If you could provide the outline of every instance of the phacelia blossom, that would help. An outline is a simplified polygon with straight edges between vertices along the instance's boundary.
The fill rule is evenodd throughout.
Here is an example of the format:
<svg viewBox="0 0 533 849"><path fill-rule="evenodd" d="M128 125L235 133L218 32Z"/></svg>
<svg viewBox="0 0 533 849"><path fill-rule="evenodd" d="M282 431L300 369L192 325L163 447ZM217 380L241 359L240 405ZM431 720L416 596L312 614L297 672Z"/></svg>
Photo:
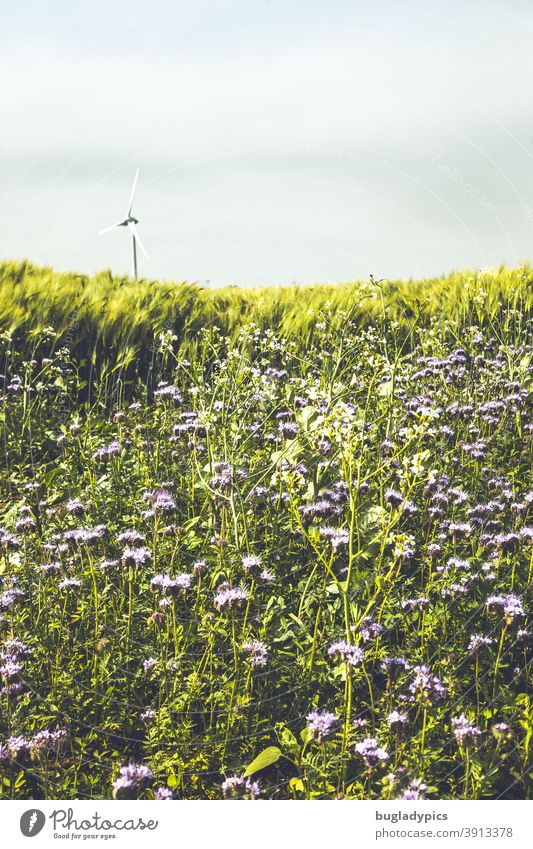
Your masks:
<svg viewBox="0 0 533 849"><path fill-rule="evenodd" d="M119 441L113 441L108 445L100 448L96 450L93 454L93 459L107 459L120 453L121 447Z"/></svg>
<svg viewBox="0 0 533 849"><path fill-rule="evenodd" d="M71 578L66 578L58 584L58 590L78 589L81 585L81 581L79 579Z"/></svg>
<svg viewBox="0 0 533 849"><path fill-rule="evenodd" d="M373 738L366 738L366 739L355 744L355 750L363 759L367 767L373 767L390 759L387 751L379 745L377 739Z"/></svg>
<svg viewBox="0 0 533 849"><path fill-rule="evenodd" d="M484 648L488 647L494 643L494 639L481 635L471 635L468 646L468 650L473 653L477 653Z"/></svg>
<svg viewBox="0 0 533 849"><path fill-rule="evenodd" d="M152 553L148 548L144 547L133 548L127 547L123 552L121 556L121 560L124 565L131 566L144 566L149 564L152 559Z"/></svg>
<svg viewBox="0 0 533 849"><path fill-rule="evenodd" d="M489 610L494 607L499 608L506 623L510 624L516 619L524 617L525 613L521 600L516 594L510 594L506 595L492 596L487 599L486 605Z"/></svg>
<svg viewBox="0 0 533 849"><path fill-rule="evenodd" d="M333 731L337 722L337 718L334 713L313 711L307 715L307 728L311 737L319 741L327 738Z"/></svg>
<svg viewBox="0 0 533 849"><path fill-rule="evenodd" d="M463 713L458 717L452 718L451 723L453 732L456 740L459 746L463 747L474 741L478 737L481 735L481 731L474 725L470 721Z"/></svg>
<svg viewBox="0 0 533 849"><path fill-rule="evenodd" d="M434 706L441 702L446 696L446 689L438 677L433 675L427 665L415 666L413 670L414 674L413 680L409 686L409 689L415 700L419 700L430 706Z"/></svg>
<svg viewBox="0 0 533 849"><path fill-rule="evenodd" d="M159 786L155 791L155 796L156 800L170 800L174 799L172 791L169 788L164 786Z"/></svg>
<svg viewBox="0 0 533 849"><path fill-rule="evenodd" d="M66 502L66 509L69 514L76 517L80 517L84 515L85 511L85 507L82 502L78 499L72 499Z"/></svg>
<svg viewBox="0 0 533 849"><path fill-rule="evenodd" d="M156 490L154 491L146 492L143 497L144 501L151 505L152 509L156 515L170 515L176 511L176 504L172 495L165 490Z"/></svg>
<svg viewBox="0 0 533 849"><path fill-rule="evenodd" d="M374 638L377 638L383 631L383 626L368 615L362 619L358 629L362 639L366 642Z"/></svg>
<svg viewBox="0 0 533 849"><path fill-rule="evenodd" d="M245 573L248 574L256 570L261 566L262 560L260 556L252 555L248 555L242 558L242 565Z"/></svg>
<svg viewBox="0 0 533 849"><path fill-rule="evenodd" d="M258 782L255 782L250 779L243 776L233 776L225 779L221 786L224 799L229 800L256 800L260 795L260 788Z"/></svg>
<svg viewBox="0 0 533 849"><path fill-rule="evenodd" d="M252 667L264 667L267 663L268 648L265 643L258 641L249 641L251 642L244 643L242 647L243 651L249 655Z"/></svg>
<svg viewBox="0 0 533 849"><path fill-rule="evenodd" d="M328 539L333 549L337 549L340 545L347 545L349 541L349 532L341 528L325 527L320 529L320 534Z"/></svg>
<svg viewBox="0 0 533 849"><path fill-rule="evenodd" d="M113 783L114 797L117 799L128 799L135 798L137 792L147 786L150 782L152 778L152 772L147 766L131 763L121 767L119 776Z"/></svg>
<svg viewBox="0 0 533 849"><path fill-rule="evenodd" d="M427 790L427 785L423 783L422 779L416 779L411 781L398 798L404 801L417 801L425 798L425 793Z"/></svg>
<svg viewBox="0 0 533 849"><path fill-rule="evenodd" d="M246 590L239 588L233 588L229 587L220 590L215 594L214 603L218 610L222 611L222 610L227 609L232 610L241 606L246 602L249 596L248 592Z"/></svg>
<svg viewBox="0 0 533 849"><path fill-rule="evenodd" d="M166 595L175 596L181 593L185 593L190 588L192 581L192 576L188 574L184 573L172 578L168 575L159 574L153 577L150 582L151 589L156 592Z"/></svg>
<svg viewBox="0 0 533 849"><path fill-rule="evenodd" d="M389 727L397 729L401 728L402 726L406 724L408 718L406 713L395 710L388 714L387 718L387 722Z"/></svg>
<svg viewBox="0 0 533 849"><path fill-rule="evenodd" d="M359 665L364 660L364 653L361 648L345 641L339 641L330 645L328 649L328 656L334 660L341 660L345 662L350 666L354 667Z"/></svg>
<svg viewBox="0 0 533 849"><path fill-rule="evenodd" d="M386 673L392 681L396 680L401 673L401 672L409 670L411 667L408 661L401 657L391 656L383 659L380 665L382 671Z"/></svg>
<svg viewBox="0 0 533 849"><path fill-rule="evenodd" d="M135 546L142 545L145 540L144 536L138 531L134 529L128 529L118 534L117 542L121 545L127 544L129 546Z"/></svg>

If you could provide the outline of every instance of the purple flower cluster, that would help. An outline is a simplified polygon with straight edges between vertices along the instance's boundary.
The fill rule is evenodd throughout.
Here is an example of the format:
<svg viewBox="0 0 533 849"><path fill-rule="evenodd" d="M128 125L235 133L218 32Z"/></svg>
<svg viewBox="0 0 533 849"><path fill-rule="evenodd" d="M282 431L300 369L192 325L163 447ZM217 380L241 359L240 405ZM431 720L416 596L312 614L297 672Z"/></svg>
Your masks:
<svg viewBox="0 0 533 849"><path fill-rule="evenodd" d="M267 665L268 647L264 642L258 641L250 641L243 644L242 648L245 653L249 655L251 665L255 668L259 667L263 667Z"/></svg>
<svg viewBox="0 0 533 849"><path fill-rule="evenodd" d="M347 545L350 539L348 531L342 528L326 527L320 528L320 534L326 538L330 543L333 549L337 549L342 545Z"/></svg>
<svg viewBox="0 0 533 849"><path fill-rule="evenodd" d="M414 677L409 686L409 690L415 700L419 701L427 706L434 707L446 698L446 689L438 677L432 674L427 664L413 667Z"/></svg>
<svg viewBox="0 0 533 849"><path fill-rule="evenodd" d="M164 595L176 596L180 593L184 593L190 588L192 581L192 576L185 573L172 578L169 575L159 574L153 577L150 582L150 586L153 591L158 592Z"/></svg>
<svg viewBox="0 0 533 849"><path fill-rule="evenodd" d="M241 607L248 599L249 593L245 590L241 588L233 588L225 585L221 585L214 597L214 603L218 610L222 611L226 609L231 610Z"/></svg>
<svg viewBox="0 0 533 849"><path fill-rule="evenodd" d="M355 750L363 759L366 766L372 768L378 765L378 764L386 762L389 758L388 752L382 747L378 743L377 739L373 738L367 738L355 744Z"/></svg>
<svg viewBox="0 0 533 849"><path fill-rule="evenodd" d="M99 459L106 460L110 458L119 454L121 449L120 443L115 440L109 444L98 449L94 452L93 457L95 459Z"/></svg>
<svg viewBox="0 0 533 849"><path fill-rule="evenodd" d="M346 663L348 666L355 667L361 664L364 659L364 651L359 647L342 640L331 644L328 649L328 656L334 660L340 660Z"/></svg>
<svg viewBox="0 0 533 849"><path fill-rule="evenodd" d="M307 728L311 738L321 741L329 737L333 732L337 723L337 718L335 714L328 712L323 712L313 711L307 715Z"/></svg>
<svg viewBox="0 0 533 849"><path fill-rule="evenodd" d="M526 615L520 598L515 594L509 594L507 595L494 595L489 597L486 602L486 605L489 610L494 607L500 609L503 618L508 625L517 619L521 619Z"/></svg>
<svg viewBox="0 0 533 849"><path fill-rule="evenodd" d="M460 747L464 747L473 741L481 735L481 731L463 714L458 717L452 718L451 723L452 728L456 741Z"/></svg>
<svg viewBox="0 0 533 849"><path fill-rule="evenodd" d="M253 781L249 778L242 776L233 776L225 779L221 786L224 799L229 800L254 800L260 797L260 788L258 783Z"/></svg>
<svg viewBox="0 0 533 849"><path fill-rule="evenodd" d="M123 552L121 556L121 560L124 565L136 567L149 565L152 559L152 553L147 547L138 547L134 548L128 547Z"/></svg>
<svg viewBox="0 0 533 849"><path fill-rule="evenodd" d="M148 786L152 779L152 773L148 766L130 763L121 767L119 771L119 776L113 781L113 794L116 799L135 799L139 791Z"/></svg>

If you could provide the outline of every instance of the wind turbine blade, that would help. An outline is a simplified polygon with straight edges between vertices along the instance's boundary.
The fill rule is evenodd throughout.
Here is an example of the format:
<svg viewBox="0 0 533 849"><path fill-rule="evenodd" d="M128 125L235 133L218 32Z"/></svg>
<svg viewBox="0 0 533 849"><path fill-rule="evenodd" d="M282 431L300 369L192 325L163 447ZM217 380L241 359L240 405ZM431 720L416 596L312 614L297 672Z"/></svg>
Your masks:
<svg viewBox="0 0 533 849"><path fill-rule="evenodd" d="M130 221L128 223L128 227L132 233L132 234L136 241L139 245L145 257L148 258L148 255L141 240L137 229L136 224Z"/></svg>
<svg viewBox="0 0 533 849"><path fill-rule="evenodd" d="M116 228L124 225L124 222L118 222L100 231L99 232L100 235L107 233Z"/></svg>
<svg viewBox="0 0 533 849"><path fill-rule="evenodd" d="M137 169L135 174L132 188L130 196L128 211L128 218L131 214L132 208L139 174L139 169Z"/></svg>

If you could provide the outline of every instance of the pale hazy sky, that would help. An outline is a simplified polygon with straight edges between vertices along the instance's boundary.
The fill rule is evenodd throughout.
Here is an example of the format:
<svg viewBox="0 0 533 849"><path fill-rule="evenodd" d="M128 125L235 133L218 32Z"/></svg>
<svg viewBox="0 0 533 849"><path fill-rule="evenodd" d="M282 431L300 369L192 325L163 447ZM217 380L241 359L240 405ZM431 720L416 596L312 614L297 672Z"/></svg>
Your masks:
<svg viewBox="0 0 533 849"><path fill-rule="evenodd" d="M130 270L129 238L123 230L99 237L98 231L124 214L135 168L141 168L135 211L150 259L140 259L140 272L149 277L245 284L351 280L356 278L434 275L461 267L482 267L533 259L533 8L531 0L231 0L0 0L0 94L2 105L0 141L0 255L85 272L111 267L116 273Z"/></svg>

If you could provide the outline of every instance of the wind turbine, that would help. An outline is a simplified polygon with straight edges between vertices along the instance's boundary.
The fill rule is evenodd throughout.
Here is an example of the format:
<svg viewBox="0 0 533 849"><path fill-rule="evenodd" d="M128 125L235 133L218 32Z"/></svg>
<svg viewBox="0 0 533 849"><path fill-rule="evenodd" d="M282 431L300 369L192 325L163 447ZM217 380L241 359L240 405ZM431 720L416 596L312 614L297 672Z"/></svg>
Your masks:
<svg viewBox="0 0 533 849"><path fill-rule="evenodd" d="M113 230L118 227L127 227L131 233L132 237L132 271L134 279L138 279L137 266L137 243L147 259L148 255L140 238L137 228L138 220L132 216L132 212L133 202L138 180L139 172L138 168L135 174L129 201L128 211L125 219L102 230L99 234L104 234Z"/></svg>

